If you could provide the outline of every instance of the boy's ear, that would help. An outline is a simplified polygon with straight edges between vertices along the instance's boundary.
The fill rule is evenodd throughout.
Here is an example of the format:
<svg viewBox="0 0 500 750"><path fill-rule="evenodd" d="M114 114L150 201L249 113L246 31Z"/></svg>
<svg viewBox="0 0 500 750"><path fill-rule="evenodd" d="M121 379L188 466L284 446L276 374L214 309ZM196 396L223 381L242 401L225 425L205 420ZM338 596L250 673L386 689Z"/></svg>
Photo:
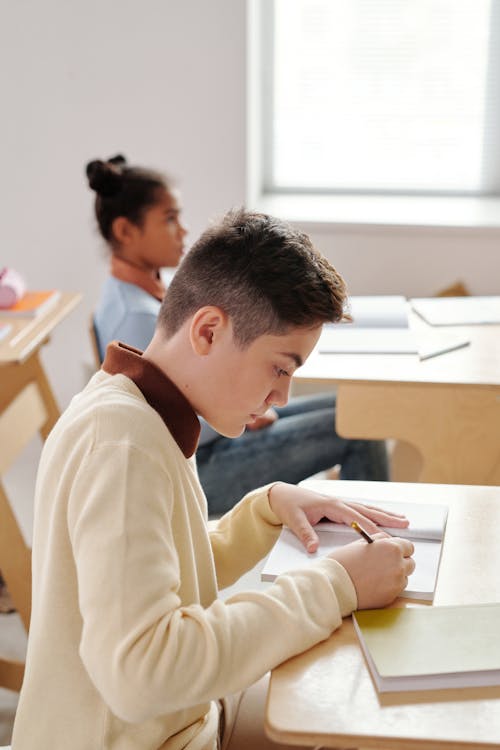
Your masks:
<svg viewBox="0 0 500 750"><path fill-rule="evenodd" d="M214 344L220 340L221 336L227 332L229 321L227 314L219 308L215 306L205 306L197 311L193 317L190 328L190 341L193 349L199 356L206 356L213 348Z"/></svg>
<svg viewBox="0 0 500 750"><path fill-rule="evenodd" d="M111 225L111 232L114 241L120 245L126 245L134 237L138 227L127 218L123 216L119 216L114 219Z"/></svg>

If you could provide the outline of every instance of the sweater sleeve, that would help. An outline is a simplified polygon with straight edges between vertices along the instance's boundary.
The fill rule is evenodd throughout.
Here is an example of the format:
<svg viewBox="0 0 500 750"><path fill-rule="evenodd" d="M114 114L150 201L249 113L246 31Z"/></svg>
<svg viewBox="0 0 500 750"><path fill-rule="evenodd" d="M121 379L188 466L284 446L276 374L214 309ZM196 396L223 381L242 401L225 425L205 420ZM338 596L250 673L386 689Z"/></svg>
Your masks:
<svg viewBox="0 0 500 750"><path fill-rule="evenodd" d="M68 524L78 584L79 607L82 620L80 655L92 682L114 714L128 722L137 722L206 702L247 687L279 663L328 637L355 604L354 588L344 568L332 560L321 560L314 568L281 577L264 592L241 593L225 601L217 600L204 607L197 602L185 604L178 551L172 528L173 489L170 477L144 452L116 443L99 447L83 460L73 483L68 511Z"/></svg>
<svg viewBox="0 0 500 750"><path fill-rule="evenodd" d="M245 572L252 569L270 550L276 541L282 528L281 523L270 507L268 495L273 483L249 493L218 521L216 528L210 531L210 540L214 557L219 588L229 586Z"/></svg>

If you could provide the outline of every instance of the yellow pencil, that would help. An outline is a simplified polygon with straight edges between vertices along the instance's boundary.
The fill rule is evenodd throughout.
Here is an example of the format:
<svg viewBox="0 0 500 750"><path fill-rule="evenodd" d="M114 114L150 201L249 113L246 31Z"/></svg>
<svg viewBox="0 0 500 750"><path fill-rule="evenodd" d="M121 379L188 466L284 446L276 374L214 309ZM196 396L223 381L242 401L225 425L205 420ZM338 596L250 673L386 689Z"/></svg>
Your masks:
<svg viewBox="0 0 500 750"><path fill-rule="evenodd" d="M356 531L369 543L373 543L375 541L374 540L358 522L354 521L352 522L351 523L351 527Z"/></svg>

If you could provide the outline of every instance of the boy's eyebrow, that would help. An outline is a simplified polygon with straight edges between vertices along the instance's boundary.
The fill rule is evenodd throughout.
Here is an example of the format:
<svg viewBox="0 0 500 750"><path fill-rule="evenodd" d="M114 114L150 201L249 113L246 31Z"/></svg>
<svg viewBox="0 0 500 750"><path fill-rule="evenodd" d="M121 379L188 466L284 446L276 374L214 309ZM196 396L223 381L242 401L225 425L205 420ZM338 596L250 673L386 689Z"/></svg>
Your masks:
<svg viewBox="0 0 500 750"><path fill-rule="evenodd" d="M299 368L303 363L302 359L298 354L291 352L279 352L280 355L287 357L293 360L297 368Z"/></svg>

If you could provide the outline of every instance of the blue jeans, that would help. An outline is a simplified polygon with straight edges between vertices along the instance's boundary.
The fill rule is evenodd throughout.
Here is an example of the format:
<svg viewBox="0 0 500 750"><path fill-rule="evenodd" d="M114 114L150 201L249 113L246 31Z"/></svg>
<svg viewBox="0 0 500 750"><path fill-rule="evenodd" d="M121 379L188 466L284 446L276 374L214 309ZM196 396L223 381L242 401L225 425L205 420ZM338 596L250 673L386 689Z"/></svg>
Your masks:
<svg viewBox="0 0 500 750"><path fill-rule="evenodd" d="M247 430L239 437L234 439L221 437L208 444L199 447L196 455L200 480L206 495L210 514L220 514L226 512L250 490L273 481L282 481L295 484L316 473L327 469L337 464L341 464L341 478L356 480L388 480L388 465L385 443L378 441L345 439L337 435L335 428L335 397L329 393L292 398L287 406L277 409L280 418L271 425L256 431Z"/></svg>

